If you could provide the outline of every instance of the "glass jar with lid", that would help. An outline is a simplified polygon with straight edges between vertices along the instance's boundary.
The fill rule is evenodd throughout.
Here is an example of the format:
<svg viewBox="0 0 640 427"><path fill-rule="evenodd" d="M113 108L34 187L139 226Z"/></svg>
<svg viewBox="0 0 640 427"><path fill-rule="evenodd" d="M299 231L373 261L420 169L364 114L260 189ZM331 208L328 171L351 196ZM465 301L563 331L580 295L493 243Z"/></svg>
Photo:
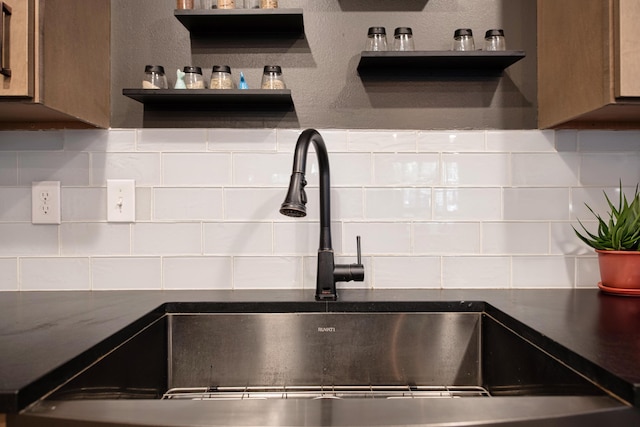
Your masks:
<svg viewBox="0 0 640 427"><path fill-rule="evenodd" d="M235 9L235 0L217 0L217 8L220 9Z"/></svg>
<svg viewBox="0 0 640 427"><path fill-rule="evenodd" d="M485 36L484 49L487 51L502 51L506 50L506 45L505 41L504 32L502 29L493 29L486 31Z"/></svg>
<svg viewBox="0 0 640 427"><path fill-rule="evenodd" d="M185 66L183 70L185 74L184 79L185 84L187 89L201 89L205 88L205 86L201 67Z"/></svg>
<svg viewBox="0 0 640 427"><path fill-rule="evenodd" d="M368 34L367 41L365 49L367 51L387 51L387 46L386 29L383 27L370 27L368 30Z"/></svg>
<svg viewBox="0 0 640 427"><path fill-rule="evenodd" d="M412 51L415 49L412 31L411 27L397 27L394 32L394 43L393 47L395 51Z"/></svg>
<svg viewBox="0 0 640 427"><path fill-rule="evenodd" d="M453 49L455 51L470 51L475 50L475 47L472 30L467 28L455 30L454 34Z"/></svg>
<svg viewBox="0 0 640 427"><path fill-rule="evenodd" d="M264 67L264 69L261 84L261 89L287 89L282 75L282 71L280 66L268 66L270 65Z"/></svg>
<svg viewBox="0 0 640 427"><path fill-rule="evenodd" d="M163 66L159 66L147 65L145 68L145 72L142 84L143 89L168 89L168 83Z"/></svg>
<svg viewBox="0 0 640 427"><path fill-rule="evenodd" d="M231 68L226 65L216 65L212 67L212 71L209 88L214 89L233 89L234 86L231 74Z"/></svg>
<svg viewBox="0 0 640 427"><path fill-rule="evenodd" d="M273 9L278 8L278 1L276 0L261 0L260 5L261 8L264 9Z"/></svg>

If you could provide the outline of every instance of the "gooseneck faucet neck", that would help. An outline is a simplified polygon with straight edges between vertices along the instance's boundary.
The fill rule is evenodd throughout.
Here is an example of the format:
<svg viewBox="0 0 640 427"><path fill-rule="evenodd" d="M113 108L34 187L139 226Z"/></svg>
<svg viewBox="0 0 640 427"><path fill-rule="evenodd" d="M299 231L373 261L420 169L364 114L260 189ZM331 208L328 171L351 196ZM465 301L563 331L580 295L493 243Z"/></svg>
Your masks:
<svg viewBox="0 0 640 427"><path fill-rule="evenodd" d="M320 239L318 253L318 261L316 295L317 300L337 300L336 281L364 280L364 268L360 261L359 237L358 241L358 264L342 265L335 265L331 239L330 172L328 155L324 141L320 134L315 129L306 129L298 138L295 149L293 167L289 188L285 200L280 207L280 213L293 217L306 217L306 204L307 200L304 188L307 183L305 178L307 157L309 145L313 143L318 161L320 186Z"/></svg>

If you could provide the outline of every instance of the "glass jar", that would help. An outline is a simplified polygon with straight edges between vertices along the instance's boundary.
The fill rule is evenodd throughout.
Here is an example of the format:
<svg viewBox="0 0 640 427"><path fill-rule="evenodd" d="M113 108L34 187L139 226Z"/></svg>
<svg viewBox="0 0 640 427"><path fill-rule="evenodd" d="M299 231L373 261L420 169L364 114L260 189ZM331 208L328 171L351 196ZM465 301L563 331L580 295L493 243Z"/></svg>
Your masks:
<svg viewBox="0 0 640 427"><path fill-rule="evenodd" d="M287 89L283 79L282 75L282 71L280 66L265 66L262 78L261 85L261 89Z"/></svg>
<svg viewBox="0 0 640 427"><path fill-rule="evenodd" d="M504 35L504 31L501 29L492 29L485 32L484 50L489 51L502 51L506 50L506 44Z"/></svg>
<svg viewBox="0 0 640 427"><path fill-rule="evenodd" d="M259 9L260 7L260 0L244 0L244 8L247 9Z"/></svg>
<svg viewBox="0 0 640 427"><path fill-rule="evenodd" d="M394 45L393 47L395 51L411 51L415 50L413 37L412 33L412 29L409 27L397 27L394 32Z"/></svg>
<svg viewBox="0 0 640 427"><path fill-rule="evenodd" d="M273 9L278 8L278 1L276 0L261 0L260 3L260 7L263 9Z"/></svg>
<svg viewBox="0 0 640 427"><path fill-rule="evenodd" d="M470 29L457 29L454 34L453 51L470 51L475 50L475 47L472 30Z"/></svg>
<svg viewBox="0 0 640 427"><path fill-rule="evenodd" d="M217 0L217 8L220 9L235 9L235 0Z"/></svg>
<svg viewBox="0 0 640 427"><path fill-rule="evenodd" d="M386 29L383 27L370 27L368 30L368 34L367 41L365 49L367 51L386 51L387 49Z"/></svg>
<svg viewBox="0 0 640 427"><path fill-rule="evenodd" d="M179 9L194 9L194 0L177 0L177 4L176 8Z"/></svg>
<svg viewBox="0 0 640 427"><path fill-rule="evenodd" d="M163 66L157 66L147 65L145 68L145 72L142 84L143 89L168 89L168 83Z"/></svg>
<svg viewBox="0 0 640 427"><path fill-rule="evenodd" d="M234 86L231 74L231 70L229 66L224 65L220 66L217 65L212 67L212 73L209 87L212 89L233 89Z"/></svg>
<svg viewBox="0 0 640 427"><path fill-rule="evenodd" d="M205 87L202 71L201 67L185 66L183 70L185 74L184 79L185 84L187 89L204 89Z"/></svg>

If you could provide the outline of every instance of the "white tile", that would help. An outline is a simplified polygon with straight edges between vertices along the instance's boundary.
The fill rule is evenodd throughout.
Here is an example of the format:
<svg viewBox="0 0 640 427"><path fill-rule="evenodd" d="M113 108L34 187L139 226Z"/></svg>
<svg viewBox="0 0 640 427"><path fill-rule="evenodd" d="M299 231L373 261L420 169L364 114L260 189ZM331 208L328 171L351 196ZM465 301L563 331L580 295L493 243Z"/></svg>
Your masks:
<svg viewBox="0 0 640 427"><path fill-rule="evenodd" d="M344 220L349 219L362 219L364 214L364 190L361 188L350 188L343 187L339 188L335 188L331 190L331 217L334 219ZM317 190L311 190L307 192L308 197L314 196L314 200L319 200L319 196L313 193ZM313 218L318 218L317 216Z"/></svg>
<svg viewBox="0 0 640 427"><path fill-rule="evenodd" d="M414 131L359 131L353 130L349 132L349 151L367 152L371 151L378 152L416 152L416 147L417 133Z"/></svg>
<svg viewBox="0 0 640 427"><path fill-rule="evenodd" d="M487 131L486 136L487 151L514 152L551 152L555 151L555 131L527 130L510 130L508 131Z"/></svg>
<svg viewBox="0 0 640 427"><path fill-rule="evenodd" d="M0 152L0 185L5 186L14 186L18 184L18 170L17 153L6 152Z"/></svg>
<svg viewBox="0 0 640 427"><path fill-rule="evenodd" d="M405 289L409 288L414 289L439 289L441 286L441 261L440 257L374 257L374 263L373 278L374 288L379 289Z"/></svg>
<svg viewBox="0 0 640 427"><path fill-rule="evenodd" d="M584 152L640 152L640 131L579 131L578 134L579 151Z"/></svg>
<svg viewBox="0 0 640 427"><path fill-rule="evenodd" d="M156 188L153 193L154 209L154 219L163 221L168 220L184 221L193 220L209 220L222 219L223 214L222 201L222 189L212 188Z"/></svg>
<svg viewBox="0 0 640 427"><path fill-rule="evenodd" d="M518 222L511 223L507 222L487 222L482 224L482 253L487 254L522 254L541 255L549 253L549 224L545 222L522 223Z"/></svg>
<svg viewBox="0 0 640 427"><path fill-rule="evenodd" d="M160 154L154 153L92 153L92 170L91 179L92 185L97 185L106 186L106 179L132 179L136 181L136 186L153 185L159 185L161 182L160 159Z"/></svg>
<svg viewBox="0 0 640 427"><path fill-rule="evenodd" d="M417 146L419 152L465 152L474 151L476 152L485 150L485 131L423 131L418 133Z"/></svg>
<svg viewBox="0 0 640 427"><path fill-rule="evenodd" d="M600 281L600 274L598 260L597 256L592 256L588 257L576 257L576 287L581 288L590 288L595 289Z"/></svg>
<svg viewBox="0 0 640 427"><path fill-rule="evenodd" d="M319 131L329 153L338 152L344 152L348 151L348 131L344 130L337 130L323 129ZM296 144L299 137L302 132L300 129L277 129L277 150L280 152L293 153ZM311 145L310 152L313 149Z"/></svg>
<svg viewBox="0 0 640 427"><path fill-rule="evenodd" d="M204 248L204 254L231 255L263 255L272 254L273 250L272 223L264 222L215 222L203 224Z"/></svg>
<svg viewBox="0 0 640 427"><path fill-rule="evenodd" d="M555 132L555 145L557 153L566 152L578 152L578 132L575 130L559 130Z"/></svg>
<svg viewBox="0 0 640 427"><path fill-rule="evenodd" d="M640 153L633 154L633 153L622 154L618 153L599 153L597 154L584 154L582 158L581 171L581 182L583 186L619 186L620 179L625 187L640 182Z"/></svg>
<svg viewBox="0 0 640 427"><path fill-rule="evenodd" d="M89 185L90 166L89 153L75 152L21 152L18 157L19 173L19 184L30 186L33 181L60 181L62 186L75 185Z"/></svg>
<svg viewBox="0 0 640 427"><path fill-rule="evenodd" d="M18 263L17 259L13 258L0 258L0 291L14 291L18 290Z"/></svg>
<svg viewBox="0 0 640 427"><path fill-rule="evenodd" d="M79 222L77 223L64 223L60 226L61 246L61 251L62 255L73 255L77 256L98 255L130 255L130 224L84 223Z"/></svg>
<svg viewBox="0 0 640 427"><path fill-rule="evenodd" d="M63 131L2 131L0 134L0 151L19 151L44 150L51 151L63 149Z"/></svg>
<svg viewBox="0 0 640 427"><path fill-rule="evenodd" d="M501 193L499 188L437 188L433 190L433 197L434 220L499 220L501 217Z"/></svg>
<svg viewBox="0 0 640 427"><path fill-rule="evenodd" d="M588 246L577 237L572 226L576 227L577 230L582 231L580 226L577 221L568 222L552 222L550 225L551 230L550 239L550 250L551 254L562 255L580 255L593 254L593 249ZM590 232L595 232L597 229L597 224L594 222L583 222Z"/></svg>
<svg viewBox="0 0 640 427"><path fill-rule="evenodd" d="M63 187L61 190L61 209L62 221L106 221L107 217L106 197L106 188L98 187Z"/></svg>
<svg viewBox="0 0 640 427"><path fill-rule="evenodd" d="M567 220L569 217L570 206L569 189L565 188L508 188L504 190L504 220Z"/></svg>
<svg viewBox="0 0 640 427"><path fill-rule="evenodd" d="M509 156L505 154L484 153L478 154L467 153L463 154L444 154L442 157L442 185L467 186L505 186L510 184L509 164Z"/></svg>
<svg viewBox="0 0 640 427"><path fill-rule="evenodd" d="M292 155L283 153L235 153L233 156L233 185L256 186L288 186L292 170L293 159ZM313 170L308 164L307 171Z"/></svg>
<svg viewBox="0 0 640 427"><path fill-rule="evenodd" d="M0 221L31 221L31 189L22 187L0 187Z"/></svg>
<svg viewBox="0 0 640 427"><path fill-rule="evenodd" d="M58 230L60 226L56 225L33 225L29 223L0 223L0 252L0 256L35 256L58 255L59 251Z"/></svg>
<svg viewBox="0 0 640 427"><path fill-rule="evenodd" d="M161 258L122 258L92 258L92 278L93 290L138 290L161 289Z"/></svg>
<svg viewBox="0 0 640 427"><path fill-rule="evenodd" d="M510 261L509 257L493 257L489 256L479 257L443 257L443 288L447 289L458 288L509 288L510 282Z"/></svg>
<svg viewBox="0 0 640 427"><path fill-rule="evenodd" d="M561 153L557 154L536 153L532 154L513 154L512 159L512 173L514 186L544 186L548 187L567 186L575 186L580 185L579 178L580 160L580 156L574 153Z"/></svg>
<svg viewBox="0 0 640 427"><path fill-rule="evenodd" d="M449 254L480 254L480 223L476 222L417 222L413 224L413 253L418 254L436 254L440 255Z"/></svg>
<svg viewBox="0 0 640 427"><path fill-rule="evenodd" d="M122 152L135 151L136 133L135 129L113 129L109 130L64 130L64 147L65 151L79 151L102 152Z"/></svg>
<svg viewBox="0 0 640 427"><path fill-rule="evenodd" d="M609 207L605 197L605 193L613 204L618 205L620 194L618 187L609 187L605 188L601 187L581 187L581 188L571 188L571 219L577 218L584 222L596 219L586 205L605 218L608 218ZM625 195L629 198L633 197L634 188L630 188L624 187L623 190Z"/></svg>
<svg viewBox="0 0 640 427"><path fill-rule="evenodd" d="M202 253L202 227L200 223L137 223L133 225L133 254L138 255L197 255Z"/></svg>
<svg viewBox="0 0 640 427"><path fill-rule="evenodd" d="M298 257L234 257L234 289L302 289L302 258Z"/></svg>
<svg viewBox="0 0 640 427"><path fill-rule="evenodd" d="M179 258L165 257L163 260L163 289L231 289L233 284L232 279L232 259L228 257L210 257L188 258Z"/></svg>
<svg viewBox="0 0 640 427"><path fill-rule="evenodd" d="M365 222L367 223L348 222L343 225L343 252L347 253L355 253L355 248L356 236L361 235L362 255L386 254L388 255L407 254L411 253L411 227L410 223L393 222L394 223L376 222Z"/></svg>
<svg viewBox="0 0 640 427"><path fill-rule="evenodd" d="M514 288L570 288L574 287L575 270L575 258L562 256L546 257L514 257L512 261L513 269L513 277L512 282Z"/></svg>
<svg viewBox="0 0 640 427"><path fill-rule="evenodd" d="M274 238L274 243L273 250L275 254L284 255L312 255L317 254L319 247L319 243L320 227L318 222L300 221L295 222L279 223L274 223L274 228L273 232ZM331 230L332 246L335 254L342 254L342 228L340 223L331 223Z"/></svg>
<svg viewBox="0 0 640 427"><path fill-rule="evenodd" d="M231 163L231 155L227 153L171 153L162 155L163 166L162 171L163 184L169 186L200 186L227 185L231 183L232 170Z"/></svg>
<svg viewBox="0 0 640 427"><path fill-rule="evenodd" d="M136 221L147 221L151 220L152 206L152 189L147 187L136 187L135 195L136 213Z"/></svg>
<svg viewBox="0 0 640 427"><path fill-rule="evenodd" d="M248 220L257 221L261 221L271 219L280 219L285 218L279 212L280 207L286 195L286 188L273 189L267 188L226 188L224 193L225 219L237 221L244 221Z"/></svg>
<svg viewBox="0 0 640 427"><path fill-rule="evenodd" d="M365 190L365 217L368 219L402 219L425 220L430 219L432 215L431 208L431 188L369 188Z"/></svg>
<svg viewBox="0 0 640 427"><path fill-rule="evenodd" d="M373 158L374 166L374 184L379 185L436 185L440 183L440 159L438 154L407 154L401 153L399 154L374 154Z"/></svg>
<svg viewBox="0 0 640 427"><path fill-rule="evenodd" d="M370 154L348 153L329 154L331 177L331 186L342 186L367 185L371 183L372 179L372 162Z"/></svg>
<svg viewBox="0 0 640 427"><path fill-rule="evenodd" d="M137 151L206 151L206 147L207 133L206 129L142 129L138 131Z"/></svg>
<svg viewBox="0 0 640 427"><path fill-rule="evenodd" d="M215 151L276 151L277 145L277 135L275 129L208 129L208 150Z"/></svg>
<svg viewBox="0 0 640 427"><path fill-rule="evenodd" d="M90 258L22 258L20 262L21 279L20 290L43 291L78 290L91 290Z"/></svg>

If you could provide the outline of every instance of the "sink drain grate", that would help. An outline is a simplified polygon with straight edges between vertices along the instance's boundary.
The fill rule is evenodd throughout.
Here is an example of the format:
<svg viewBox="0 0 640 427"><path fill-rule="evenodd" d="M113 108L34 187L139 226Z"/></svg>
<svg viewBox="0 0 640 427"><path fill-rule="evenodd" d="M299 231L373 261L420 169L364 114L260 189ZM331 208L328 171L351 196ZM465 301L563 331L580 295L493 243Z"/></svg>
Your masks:
<svg viewBox="0 0 640 427"><path fill-rule="evenodd" d="M451 398L474 397L491 397L485 388L477 386L321 386L261 387L251 386L249 387L216 387L174 388L169 390L163 395L163 399L208 400L281 399L333 399L366 398L399 399L404 398Z"/></svg>

